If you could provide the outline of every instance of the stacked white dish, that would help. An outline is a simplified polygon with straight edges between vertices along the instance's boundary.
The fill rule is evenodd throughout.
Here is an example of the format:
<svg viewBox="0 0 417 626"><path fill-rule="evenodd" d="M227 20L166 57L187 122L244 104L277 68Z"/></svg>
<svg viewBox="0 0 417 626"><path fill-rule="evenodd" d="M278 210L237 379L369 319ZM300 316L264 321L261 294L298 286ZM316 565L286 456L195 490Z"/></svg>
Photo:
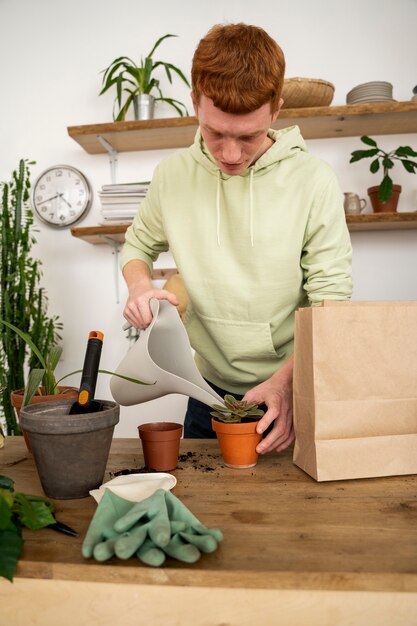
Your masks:
<svg viewBox="0 0 417 626"><path fill-rule="evenodd" d="M346 99L347 104L351 104L364 102L387 101L393 101L392 93L393 87L391 83L383 81L374 81L358 85L355 87L347 94Z"/></svg>

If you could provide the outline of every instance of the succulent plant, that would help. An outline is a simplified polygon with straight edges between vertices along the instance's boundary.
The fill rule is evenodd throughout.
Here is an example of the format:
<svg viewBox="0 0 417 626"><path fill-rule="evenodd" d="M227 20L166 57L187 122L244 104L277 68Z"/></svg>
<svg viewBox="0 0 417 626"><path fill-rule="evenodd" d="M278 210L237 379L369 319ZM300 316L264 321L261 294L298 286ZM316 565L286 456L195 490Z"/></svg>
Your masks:
<svg viewBox="0 0 417 626"><path fill-rule="evenodd" d="M226 423L239 423L243 421L254 421L259 419L264 415L264 411L258 408L258 405L254 403L249 403L243 400L238 400L233 396L228 394L224 396L225 407L214 403L211 407L215 410L210 413L212 417L216 418L216 419Z"/></svg>

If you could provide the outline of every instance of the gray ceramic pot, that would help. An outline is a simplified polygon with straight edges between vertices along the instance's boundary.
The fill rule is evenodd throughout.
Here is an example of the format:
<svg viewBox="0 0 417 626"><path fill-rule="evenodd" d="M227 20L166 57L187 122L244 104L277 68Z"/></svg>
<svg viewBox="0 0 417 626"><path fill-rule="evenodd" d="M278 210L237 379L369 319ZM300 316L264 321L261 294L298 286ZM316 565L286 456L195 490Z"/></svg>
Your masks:
<svg viewBox="0 0 417 626"><path fill-rule="evenodd" d="M32 405L23 408L20 413L20 423L27 435L44 492L49 497L60 499L74 499L88 496L90 490L98 487L102 484L113 435L114 427L119 422L119 405L111 401L102 400L103 411L77 415L68 415L74 400L64 400Z"/></svg>

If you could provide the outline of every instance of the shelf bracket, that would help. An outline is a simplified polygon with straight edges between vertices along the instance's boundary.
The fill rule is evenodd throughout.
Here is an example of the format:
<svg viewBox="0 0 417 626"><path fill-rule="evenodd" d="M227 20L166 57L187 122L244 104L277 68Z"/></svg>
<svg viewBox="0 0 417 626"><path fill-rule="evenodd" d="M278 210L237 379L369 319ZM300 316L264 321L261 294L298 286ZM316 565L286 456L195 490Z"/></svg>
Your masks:
<svg viewBox="0 0 417 626"><path fill-rule="evenodd" d="M102 235L103 240L109 245L111 246L113 250L112 254L114 255L114 276L116 299L116 303L119 304L120 302L120 293L119 270L119 255L121 248L121 244L120 244L112 238L104 235Z"/></svg>
<svg viewBox="0 0 417 626"><path fill-rule="evenodd" d="M97 139L106 150L108 152L110 165L111 179L111 183L115 185L117 178L118 151L114 149L112 145L105 138L100 135L97 135Z"/></svg>

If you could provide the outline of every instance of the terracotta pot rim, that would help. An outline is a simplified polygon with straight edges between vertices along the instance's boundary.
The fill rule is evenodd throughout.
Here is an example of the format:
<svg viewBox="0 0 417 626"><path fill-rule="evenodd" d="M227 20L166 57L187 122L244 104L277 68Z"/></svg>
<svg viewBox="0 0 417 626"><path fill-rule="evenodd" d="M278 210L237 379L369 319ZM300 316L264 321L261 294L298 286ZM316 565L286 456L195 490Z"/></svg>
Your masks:
<svg viewBox="0 0 417 626"><path fill-rule="evenodd" d="M60 395L65 395L74 391L78 394L79 390L73 386L58 386L59 394L47 395L34 395L33 398L55 398ZM15 390L11 392L11 396L14 397L18 396L19 397L24 395L25 387L21 389Z"/></svg>
<svg viewBox="0 0 417 626"><path fill-rule="evenodd" d="M139 438L148 441L156 440L165 441L180 439L182 434L183 426L182 424L175 422L155 422L138 425Z"/></svg>
<svg viewBox="0 0 417 626"><path fill-rule="evenodd" d="M222 422L212 418L212 427L215 432L231 434L251 434L256 432L256 427L259 420L251 422L235 423L228 423Z"/></svg>
<svg viewBox="0 0 417 626"><path fill-rule="evenodd" d="M375 193L377 193L379 189L380 185L376 186L373 186L368 188L367 190L368 194ZM401 185L395 184L393 184L393 188L392 186L393 191L401 192L402 188Z"/></svg>

